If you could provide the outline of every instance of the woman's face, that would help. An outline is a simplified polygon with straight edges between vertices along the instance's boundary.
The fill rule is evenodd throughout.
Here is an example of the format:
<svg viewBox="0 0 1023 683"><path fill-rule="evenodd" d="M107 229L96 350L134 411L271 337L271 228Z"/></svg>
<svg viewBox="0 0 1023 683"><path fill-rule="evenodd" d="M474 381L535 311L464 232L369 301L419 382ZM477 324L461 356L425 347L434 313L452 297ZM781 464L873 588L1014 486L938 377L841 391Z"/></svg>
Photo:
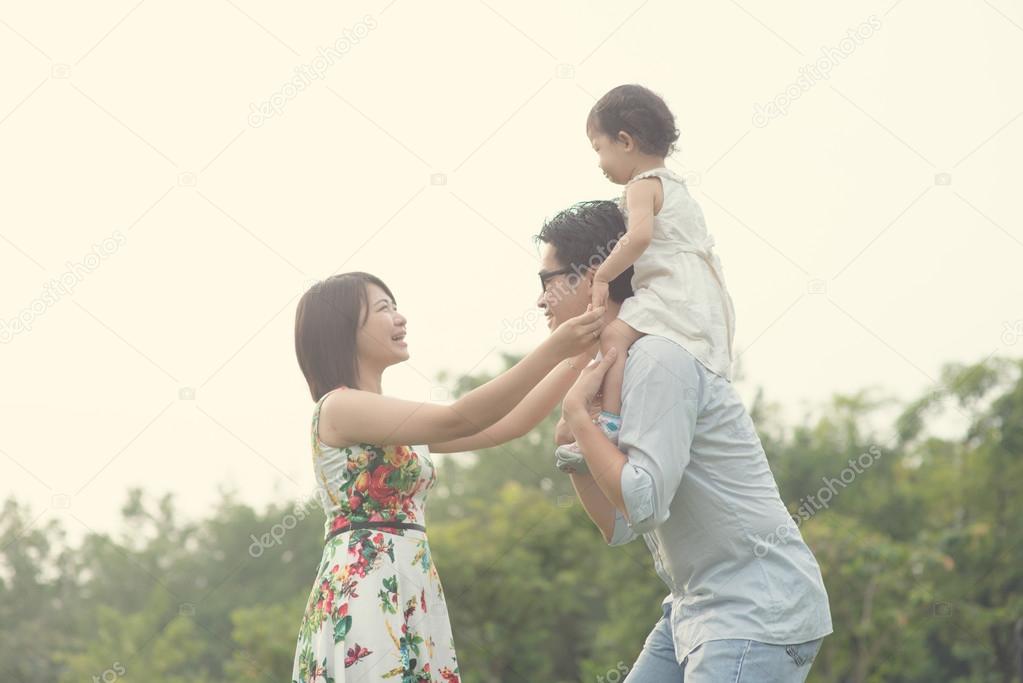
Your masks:
<svg viewBox="0 0 1023 683"><path fill-rule="evenodd" d="M405 341L407 319L403 315L397 312L395 304L383 289L374 284L367 284L368 311L364 309L365 321L358 331L356 340L359 365L382 369L409 359L408 347Z"/></svg>

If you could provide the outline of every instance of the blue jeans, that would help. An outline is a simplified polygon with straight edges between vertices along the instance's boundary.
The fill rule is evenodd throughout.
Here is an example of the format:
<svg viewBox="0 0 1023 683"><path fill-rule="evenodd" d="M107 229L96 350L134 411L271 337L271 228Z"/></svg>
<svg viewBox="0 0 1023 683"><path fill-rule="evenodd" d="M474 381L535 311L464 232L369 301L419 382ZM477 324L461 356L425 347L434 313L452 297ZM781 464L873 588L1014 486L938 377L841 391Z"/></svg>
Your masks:
<svg viewBox="0 0 1023 683"><path fill-rule="evenodd" d="M798 644L778 645L743 639L708 640L696 648L680 663L676 659L670 623L671 602L664 604L664 614L648 636L641 653L623 683L804 683L813 661L822 644L823 638Z"/></svg>

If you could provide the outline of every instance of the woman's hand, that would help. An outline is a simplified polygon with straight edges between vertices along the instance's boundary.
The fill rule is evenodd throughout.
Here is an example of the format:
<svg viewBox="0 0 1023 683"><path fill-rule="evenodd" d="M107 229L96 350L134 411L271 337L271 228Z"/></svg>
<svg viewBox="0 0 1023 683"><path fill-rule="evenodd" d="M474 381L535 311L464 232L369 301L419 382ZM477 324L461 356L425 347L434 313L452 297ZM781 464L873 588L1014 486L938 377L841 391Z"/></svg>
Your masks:
<svg viewBox="0 0 1023 683"><path fill-rule="evenodd" d="M548 340L555 352L562 358L568 358L581 354L591 348L598 342L600 334L604 327L603 315L606 308L593 309L589 306L586 312L568 320L557 327L551 334Z"/></svg>
<svg viewBox="0 0 1023 683"><path fill-rule="evenodd" d="M601 410L599 396L603 378L617 356L617 350L613 348L599 361L593 361L585 368L571 389L567 393L563 403L563 418L570 427L573 422L584 420L589 420Z"/></svg>

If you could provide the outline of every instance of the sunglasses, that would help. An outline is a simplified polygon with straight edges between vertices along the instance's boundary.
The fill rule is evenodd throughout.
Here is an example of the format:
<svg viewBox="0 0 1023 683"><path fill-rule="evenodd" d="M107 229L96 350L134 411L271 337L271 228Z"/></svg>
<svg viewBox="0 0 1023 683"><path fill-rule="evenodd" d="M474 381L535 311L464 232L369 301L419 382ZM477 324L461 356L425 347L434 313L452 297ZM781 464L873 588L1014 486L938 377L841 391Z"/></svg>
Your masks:
<svg viewBox="0 0 1023 683"><path fill-rule="evenodd" d="M570 266L556 270L546 271L540 271L539 274L540 282L542 291L546 293L548 282L553 278L560 275L576 274L576 268Z"/></svg>

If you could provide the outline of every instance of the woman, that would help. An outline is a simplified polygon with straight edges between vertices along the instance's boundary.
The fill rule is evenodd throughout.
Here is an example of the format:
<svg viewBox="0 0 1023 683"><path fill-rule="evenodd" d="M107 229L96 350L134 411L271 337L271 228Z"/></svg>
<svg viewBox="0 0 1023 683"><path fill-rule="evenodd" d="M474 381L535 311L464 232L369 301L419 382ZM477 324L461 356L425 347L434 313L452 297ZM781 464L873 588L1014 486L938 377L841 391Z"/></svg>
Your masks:
<svg viewBox="0 0 1023 683"><path fill-rule="evenodd" d="M299 301L296 317L296 354L315 402L311 435L314 470L326 516L324 551L299 632L292 677L294 683L349 683L393 678L404 683L431 681L458 683L460 676L442 587L432 560L423 523L427 493L437 480L430 452L460 452L493 446L525 434L547 416L566 393L593 352L603 326L603 309L589 311L560 325L543 343L509 370L446 406L383 397L380 384L384 369L408 359L405 317L397 311L394 296L384 283L372 275L357 272L333 276L312 286Z"/></svg>

